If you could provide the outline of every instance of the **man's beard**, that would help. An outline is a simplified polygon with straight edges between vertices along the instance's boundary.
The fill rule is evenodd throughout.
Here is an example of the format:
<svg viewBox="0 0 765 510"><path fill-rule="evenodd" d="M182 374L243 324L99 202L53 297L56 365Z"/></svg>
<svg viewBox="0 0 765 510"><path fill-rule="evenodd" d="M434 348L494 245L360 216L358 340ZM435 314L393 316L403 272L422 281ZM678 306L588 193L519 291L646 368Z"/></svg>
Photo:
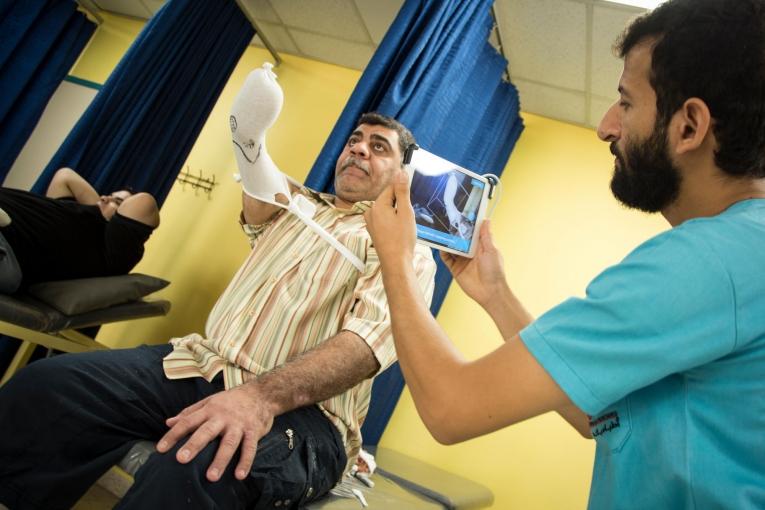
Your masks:
<svg viewBox="0 0 765 510"><path fill-rule="evenodd" d="M613 195L626 206L646 212L653 213L663 210L677 199L682 179L678 169L673 164L669 157L666 130L666 126L657 122L652 133L647 139L633 143L627 142L624 155L620 152L615 143L611 143L611 151L618 159L610 185Z"/></svg>

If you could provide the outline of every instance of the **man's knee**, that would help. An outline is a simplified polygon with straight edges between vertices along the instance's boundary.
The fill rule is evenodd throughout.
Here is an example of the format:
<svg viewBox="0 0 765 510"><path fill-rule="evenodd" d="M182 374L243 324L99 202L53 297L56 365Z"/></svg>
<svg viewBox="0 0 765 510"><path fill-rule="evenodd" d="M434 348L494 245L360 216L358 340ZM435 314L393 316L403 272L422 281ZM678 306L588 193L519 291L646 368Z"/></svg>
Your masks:
<svg viewBox="0 0 765 510"><path fill-rule="evenodd" d="M180 463L176 456L179 449L185 444L185 439L166 453L153 452L135 474L135 482L123 499L121 508L146 508L176 501L186 501L193 508L204 508L216 506L220 508L242 508L241 502L247 497L241 493L242 483L234 479L230 468L218 482L209 482L206 478L206 472L213 459L220 440L213 441L200 451L195 458L186 463Z"/></svg>
<svg viewBox="0 0 765 510"><path fill-rule="evenodd" d="M136 472L135 477L137 483L155 483L159 477L166 482L171 480L178 481L192 478L205 479L206 471L213 459L219 445L219 439L213 440L192 459L186 463L182 463L177 460L178 451L183 447L188 439L188 437L181 440L168 451L163 454L153 450Z"/></svg>

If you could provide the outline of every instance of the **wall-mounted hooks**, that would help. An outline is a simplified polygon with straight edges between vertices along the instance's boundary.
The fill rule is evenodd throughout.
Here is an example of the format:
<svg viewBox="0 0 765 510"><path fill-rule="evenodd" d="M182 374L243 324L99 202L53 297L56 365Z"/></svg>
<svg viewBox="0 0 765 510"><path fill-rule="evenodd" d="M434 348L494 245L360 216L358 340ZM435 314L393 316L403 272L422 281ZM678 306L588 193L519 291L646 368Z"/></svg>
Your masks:
<svg viewBox="0 0 765 510"><path fill-rule="evenodd" d="M186 184L189 184L196 194L199 189L203 190L208 196L210 199L212 190L218 183L215 179L214 173L211 178L203 176L202 170L199 170L198 176L190 173L188 165L187 165L185 170L180 172L176 180L181 183L184 188Z"/></svg>

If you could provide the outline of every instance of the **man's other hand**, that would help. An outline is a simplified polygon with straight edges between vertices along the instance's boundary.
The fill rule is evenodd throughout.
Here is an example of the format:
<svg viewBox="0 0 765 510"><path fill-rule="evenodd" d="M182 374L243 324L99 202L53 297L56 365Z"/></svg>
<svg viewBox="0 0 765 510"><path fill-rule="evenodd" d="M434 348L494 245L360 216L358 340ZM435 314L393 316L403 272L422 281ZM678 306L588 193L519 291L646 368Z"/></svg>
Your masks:
<svg viewBox="0 0 765 510"><path fill-rule="evenodd" d="M189 439L177 453L176 458L181 463L188 463L206 446L217 437L221 437L220 445L213 461L206 473L209 481L214 482L219 480L237 450L241 446L240 459L235 469L235 477L241 481L247 477L255 457L258 441L271 430L275 413L264 397L263 399L256 382L253 382L212 395L185 409L177 415L165 420L170 429L160 440L157 445L157 450L161 453L167 452L181 439L190 435Z"/></svg>

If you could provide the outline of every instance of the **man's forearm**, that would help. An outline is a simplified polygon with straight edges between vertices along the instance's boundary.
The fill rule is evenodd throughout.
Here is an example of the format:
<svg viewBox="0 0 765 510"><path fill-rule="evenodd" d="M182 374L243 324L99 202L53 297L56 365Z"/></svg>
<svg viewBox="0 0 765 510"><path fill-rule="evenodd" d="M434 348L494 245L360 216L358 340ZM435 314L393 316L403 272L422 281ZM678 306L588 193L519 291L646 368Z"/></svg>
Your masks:
<svg viewBox="0 0 765 510"><path fill-rule="evenodd" d="M415 275L410 268L412 264L408 260L398 265L383 266L383 275L391 316L392 329L399 363L408 387L414 399L418 412L432 435L440 442L452 442L446 439L442 429L447 428L449 420L445 420L441 411L452 407L454 393L445 387L453 381L443 379L445 374L455 374L458 368L464 360L445 335L430 313L426 303L422 297Z"/></svg>
<svg viewBox="0 0 765 510"><path fill-rule="evenodd" d="M504 340L509 340L534 321L533 317L525 308L508 287L506 292L496 293L491 302L483 306L499 330Z"/></svg>
<svg viewBox="0 0 765 510"><path fill-rule="evenodd" d="M297 408L323 401L347 390L373 375L379 369L379 365L371 349L361 337L348 331L343 331L322 344L289 362L259 376L247 385L249 389L269 403L275 416Z"/></svg>
<svg viewBox="0 0 765 510"><path fill-rule="evenodd" d="M95 205L99 201L99 196L93 187L78 174L71 169L67 168L62 168L57 171L52 180L46 192L46 196L52 198L73 197L77 203L87 205Z"/></svg>

